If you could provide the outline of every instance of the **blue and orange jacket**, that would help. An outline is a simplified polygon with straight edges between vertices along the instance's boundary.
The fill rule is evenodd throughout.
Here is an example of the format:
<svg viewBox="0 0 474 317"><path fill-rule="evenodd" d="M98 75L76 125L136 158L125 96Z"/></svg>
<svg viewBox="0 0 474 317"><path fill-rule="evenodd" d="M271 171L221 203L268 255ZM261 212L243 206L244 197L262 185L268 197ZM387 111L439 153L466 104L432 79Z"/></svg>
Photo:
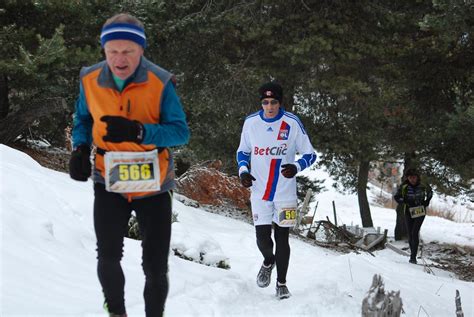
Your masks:
<svg viewBox="0 0 474 317"><path fill-rule="evenodd" d="M172 155L168 147L186 144L189 139L189 131L180 100L175 91L172 80L172 74L142 57L141 61L134 74L128 78L122 92L117 88L111 72L106 61L82 69L80 75L80 92L77 101L72 134L73 148L82 145L90 145L94 143L100 151L96 154L93 180L97 182L104 182L104 160L102 151L121 151L136 152L149 151L158 148L161 179L161 188L159 192L130 193L126 195L129 199L147 196L167 191L174 187L174 171ZM120 116L141 122L144 126L144 138L141 144L130 142L113 143L102 141L106 133L106 124L99 119L105 115Z"/></svg>

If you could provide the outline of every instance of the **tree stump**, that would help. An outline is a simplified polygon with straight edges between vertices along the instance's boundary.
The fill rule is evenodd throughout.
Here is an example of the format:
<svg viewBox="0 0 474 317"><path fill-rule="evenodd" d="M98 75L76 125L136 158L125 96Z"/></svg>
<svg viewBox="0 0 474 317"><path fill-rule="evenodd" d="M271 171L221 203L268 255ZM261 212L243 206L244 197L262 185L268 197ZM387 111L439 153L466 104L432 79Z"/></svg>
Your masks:
<svg viewBox="0 0 474 317"><path fill-rule="evenodd" d="M455 304L456 306L456 317L464 317L463 310L462 312L461 299L460 294L458 290L456 290Z"/></svg>
<svg viewBox="0 0 474 317"><path fill-rule="evenodd" d="M402 310L402 301L400 297L400 291L395 292L393 291L386 293L384 289L384 284L380 275L375 274L373 278L372 284L366 296L363 300L362 305L362 317L400 317Z"/></svg>

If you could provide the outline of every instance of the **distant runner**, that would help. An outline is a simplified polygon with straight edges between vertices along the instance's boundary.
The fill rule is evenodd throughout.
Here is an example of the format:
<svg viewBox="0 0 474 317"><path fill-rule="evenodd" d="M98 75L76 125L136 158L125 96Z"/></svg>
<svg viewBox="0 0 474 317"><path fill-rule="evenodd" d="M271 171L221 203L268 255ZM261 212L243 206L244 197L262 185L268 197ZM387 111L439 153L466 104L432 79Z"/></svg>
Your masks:
<svg viewBox="0 0 474 317"><path fill-rule="evenodd" d="M417 254L419 243L419 233L426 214L426 208L429 204L433 194L431 187L427 184L422 184L420 174L414 169L408 169L405 173L405 179L394 196L394 198L398 204L402 204L404 209L405 218L407 227L409 244L411 253L409 263L417 264L416 256Z"/></svg>

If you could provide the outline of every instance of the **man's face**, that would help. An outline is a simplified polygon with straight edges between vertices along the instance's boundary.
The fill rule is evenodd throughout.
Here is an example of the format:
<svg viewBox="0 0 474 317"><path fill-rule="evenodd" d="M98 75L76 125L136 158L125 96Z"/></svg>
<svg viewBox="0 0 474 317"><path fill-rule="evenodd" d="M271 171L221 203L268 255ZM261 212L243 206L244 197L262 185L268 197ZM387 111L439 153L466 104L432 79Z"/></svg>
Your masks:
<svg viewBox="0 0 474 317"><path fill-rule="evenodd" d="M268 119L272 119L272 118L276 117L279 111L280 104L278 100L273 98L266 98L261 100L263 111L264 109L264 117Z"/></svg>
<svg viewBox="0 0 474 317"><path fill-rule="evenodd" d="M124 80L134 73L140 62L140 59L143 54L143 48L135 42L127 40L111 40L106 42L104 49L107 63L109 67L113 74L120 78Z"/></svg>

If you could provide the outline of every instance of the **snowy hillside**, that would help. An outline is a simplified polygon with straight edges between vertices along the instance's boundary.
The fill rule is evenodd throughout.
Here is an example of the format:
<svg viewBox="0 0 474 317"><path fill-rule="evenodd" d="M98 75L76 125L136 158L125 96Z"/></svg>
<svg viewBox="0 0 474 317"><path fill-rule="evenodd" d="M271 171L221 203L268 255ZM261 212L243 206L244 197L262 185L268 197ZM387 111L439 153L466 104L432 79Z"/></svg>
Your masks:
<svg viewBox="0 0 474 317"><path fill-rule="evenodd" d="M389 250L377 251L374 258L367 254L340 254L291 239L291 256L288 277L288 286L293 295L289 300L278 301L274 298L275 274L271 286L263 290L256 286L255 278L262 260L255 243L253 226L239 221L186 206L175 199L173 208L178 214L178 222L173 224L172 247L181 249L191 255L205 250L209 261L226 258L231 268L227 270L206 266L170 255L170 291L165 312L167 317L184 316L359 316L362 300L369 288L374 274L382 274L386 290L400 290L406 316L455 316L454 298L456 288L460 291L465 316L474 316L474 283L455 280L450 273L434 269L436 275L424 274L423 267L409 264L408 259ZM105 316L102 306L102 295L96 275L95 242L92 218L93 191L91 182L81 183L72 181L68 175L44 168L24 154L0 144L0 271L0 316ZM126 239L123 265L126 277L126 303L129 316L144 316L142 293L143 283L140 242ZM472 223L455 223L439 218L429 217L424 223L421 233L424 239L474 246ZM356 197L337 194L329 185L328 190L317 197L319 204L317 218L332 217L332 200L336 200L339 222L360 224ZM384 208L371 207L375 226L389 229L389 235L393 235L395 212ZM308 171L311 177L326 178L323 172Z"/></svg>

